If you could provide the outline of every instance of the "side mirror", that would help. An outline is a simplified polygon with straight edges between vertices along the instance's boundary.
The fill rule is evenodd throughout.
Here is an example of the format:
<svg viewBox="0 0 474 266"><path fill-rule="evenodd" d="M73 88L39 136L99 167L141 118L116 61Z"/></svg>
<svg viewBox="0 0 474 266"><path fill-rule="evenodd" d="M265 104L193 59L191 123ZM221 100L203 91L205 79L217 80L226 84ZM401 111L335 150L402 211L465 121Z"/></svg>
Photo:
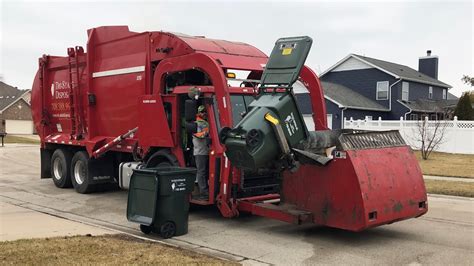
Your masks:
<svg viewBox="0 0 474 266"><path fill-rule="evenodd" d="M197 111L196 105L196 101L191 99L187 99L185 102L185 119L187 122L194 121L196 117Z"/></svg>
<svg viewBox="0 0 474 266"><path fill-rule="evenodd" d="M219 139L221 144L225 144L225 141L228 136L228 135L231 130L231 128L227 127L225 127L221 129L219 133Z"/></svg>
<svg viewBox="0 0 474 266"><path fill-rule="evenodd" d="M186 130L189 134L193 134L197 132L197 123L193 122L186 122Z"/></svg>

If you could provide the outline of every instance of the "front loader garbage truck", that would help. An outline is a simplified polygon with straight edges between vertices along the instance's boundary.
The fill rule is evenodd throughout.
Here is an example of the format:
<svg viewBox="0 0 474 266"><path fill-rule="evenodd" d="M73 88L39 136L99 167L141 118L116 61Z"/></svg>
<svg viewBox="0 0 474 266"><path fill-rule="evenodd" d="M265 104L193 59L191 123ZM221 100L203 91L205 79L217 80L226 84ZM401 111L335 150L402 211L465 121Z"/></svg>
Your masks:
<svg viewBox="0 0 474 266"><path fill-rule="evenodd" d="M138 33L130 31L125 25L89 29L86 49L79 46L68 48L66 56L42 55L32 89L32 111L35 127L41 139L41 178L51 178L56 186L61 188L74 187L78 193L89 193L114 183L126 189L133 169L167 166L195 167L191 137L196 128L193 120L197 107L203 105L208 115L209 133L208 198L190 199L192 204L216 205L224 217L236 217L242 211L296 224L311 223L356 231L422 215L427 212L427 197L420 168L411 150L396 131L382 132L367 132L348 130L330 131L326 125L326 112L321 85L315 73L304 64L312 43L309 37L282 38L277 41L269 59L263 52L247 44L159 31ZM295 83L305 86L310 93L315 131L307 130L291 90Z"/></svg>

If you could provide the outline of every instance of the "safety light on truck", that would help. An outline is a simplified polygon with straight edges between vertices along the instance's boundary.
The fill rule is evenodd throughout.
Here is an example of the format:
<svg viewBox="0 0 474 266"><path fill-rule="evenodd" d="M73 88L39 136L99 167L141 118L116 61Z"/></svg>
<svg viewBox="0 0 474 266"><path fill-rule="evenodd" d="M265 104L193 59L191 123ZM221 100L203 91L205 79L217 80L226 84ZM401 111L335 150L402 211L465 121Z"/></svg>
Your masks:
<svg viewBox="0 0 474 266"><path fill-rule="evenodd" d="M227 72L229 73L226 73L227 78L231 78L234 79L236 78L236 74L231 72Z"/></svg>

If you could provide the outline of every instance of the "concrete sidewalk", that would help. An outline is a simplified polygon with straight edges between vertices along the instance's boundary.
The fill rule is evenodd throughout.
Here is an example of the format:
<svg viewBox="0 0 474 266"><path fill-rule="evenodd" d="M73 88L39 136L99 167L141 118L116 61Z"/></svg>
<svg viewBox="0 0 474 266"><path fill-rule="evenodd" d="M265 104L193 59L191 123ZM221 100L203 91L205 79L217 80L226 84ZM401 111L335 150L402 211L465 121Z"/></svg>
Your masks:
<svg viewBox="0 0 474 266"><path fill-rule="evenodd" d="M424 175L424 179L434 180L451 181L458 182L462 182L473 183L474 182L474 178L468 178L456 177L452 177L438 176Z"/></svg>
<svg viewBox="0 0 474 266"><path fill-rule="evenodd" d="M21 239L39 238L65 236L82 235L90 234L95 235L112 234L115 232L76 222L46 214L10 204L5 202L0 202L0 241L5 241Z"/></svg>

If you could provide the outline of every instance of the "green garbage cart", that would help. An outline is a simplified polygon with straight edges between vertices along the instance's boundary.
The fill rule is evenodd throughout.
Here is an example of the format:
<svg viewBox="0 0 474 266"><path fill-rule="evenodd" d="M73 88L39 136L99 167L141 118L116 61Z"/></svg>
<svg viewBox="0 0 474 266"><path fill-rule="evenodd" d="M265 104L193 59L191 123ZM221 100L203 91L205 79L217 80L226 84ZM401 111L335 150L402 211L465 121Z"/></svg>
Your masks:
<svg viewBox="0 0 474 266"><path fill-rule="evenodd" d="M312 38L305 36L278 39L273 49L261 78L258 98L249 105L249 111L237 125L233 128L224 127L220 132L220 140L226 147L226 155L233 165L241 169L253 171L264 168L276 169L287 168L295 168L297 164L294 160L295 148L308 139L309 134L302 115L298 107L293 91L293 84L297 81L312 44Z"/></svg>
<svg viewBox="0 0 474 266"><path fill-rule="evenodd" d="M153 232L158 233L164 238L168 238L186 234L188 229L189 195L193 189L196 173L195 168L171 167L160 167L156 168L134 169L130 182L128 197L127 214L128 221L139 223L141 231L146 234Z"/></svg>

